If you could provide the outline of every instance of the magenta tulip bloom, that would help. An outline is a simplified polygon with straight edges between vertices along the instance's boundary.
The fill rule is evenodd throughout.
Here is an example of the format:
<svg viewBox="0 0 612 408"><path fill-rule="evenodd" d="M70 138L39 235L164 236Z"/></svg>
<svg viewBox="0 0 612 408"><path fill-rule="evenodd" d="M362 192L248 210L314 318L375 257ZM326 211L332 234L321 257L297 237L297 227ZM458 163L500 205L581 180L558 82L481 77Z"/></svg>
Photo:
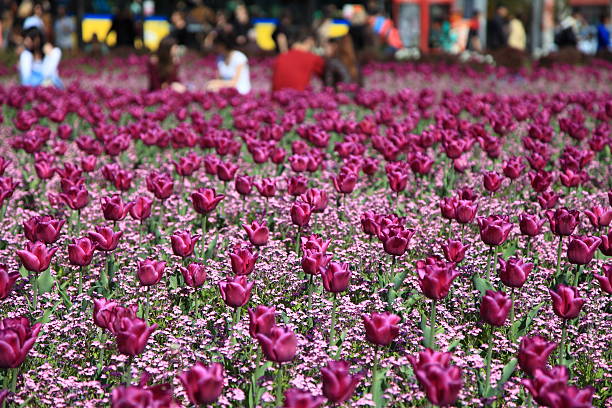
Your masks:
<svg viewBox="0 0 612 408"><path fill-rule="evenodd" d="M217 165L216 170L216 174L219 179L220 180L225 182L233 180L238 169L238 166L230 162L222 162L220 161Z"/></svg>
<svg viewBox="0 0 612 408"><path fill-rule="evenodd" d="M578 316L582 307L585 302L585 299L579 297L577 288L561 284L557 286L556 290L548 289L553 303L553 310L556 315L564 319L572 319Z"/></svg>
<svg viewBox="0 0 612 408"><path fill-rule="evenodd" d="M270 335L272 328L276 326L275 307L268 307L263 305L259 305L255 309L249 308L248 311L250 321L249 324L249 333L252 338L256 338L258 334Z"/></svg>
<svg viewBox="0 0 612 408"><path fill-rule="evenodd" d="M323 394L330 402L338 404L348 400L354 392L356 387L363 377L362 374L351 375L349 371L349 363L345 361L329 361L327 366L321 368L322 382L322 390Z"/></svg>
<svg viewBox="0 0 612 408"><path fill-rule="evenodd" d="M156 284L160 282L162 278L165 269L166 263L165 261L158 261L146 259L138 262L137 276L142 286L151 286Z"/></svg>
<svg viewBox="0 0 612 408"><path fill-rule="evenodd" d="M348 263L331 262L325 267L321 267L320 271L322 278L324 287L328 292L337 293L344 291L348 288L350 281L351 274Z"/></svg>
<svg viewBox="0 0 612 408"><path fill-rule="evenodd" d="M561 208L554 211L550 210L545 213L549 221L551 230L555 235L562 236L567 236L571 235L578 224L579 220L579 212L575 210L569 210L566 208Z"/></svg>
<svg viewBox="0 0 612 408"><path fill-rule="evenodd" d="M223 366L217 362L206 367L202 362L197 362L192 368L182 373L178 376L183 386L190 402L196 406L212 404L217 401L222 392L224 384L224 377Z"/></svg>
<svg viewBox="0 0 612 408"><path fill-rule="evenodd" d="M549 370L545 368L535 368L532 379L526 379L522 380L522 384L527 388L534 400L539 404L544 405L546 400L543 398L552 391L561 389L566 385L569 378L568 372L566 366L557 366ZM569 405L572 407L575 405Z"/></svg>
<svg viewBox="0 0 612 408"><path fill-rule="evenodd" d="M48 216L34 216L23 223L25 237L32 242L40 241L49 244L56 242L58 238L62 227L65 223L65 220L58 220Z"/></svg>
<svg viewBox="0 0 612 408"><path fill-rule="evenodd" d="M303 194L300 197L303 201L307 203L311 206L312 212L316 213L320 213L324 211L328 204L328 197L326 191L314 188L310 188Z"/></svg>
<svg viewBox="0 0 612 408"><path fill-rule="evenodd" d="M96 249L98 250L107 252L115 250L117 248L119 240L123 233L122 231L115 233L112 228L98 226L94 229L97 231L88 233L89 238L96 244Z"/></svg>
<svg viewBox="0 0 612 408"><path fill-rule="evenodd" d="M287 179L287 191L290 195L295 196L299 196L305 193L308 187L308 178L301 176L294 176Z"/></svg>
<svg viewBox="0 0 612 408"><path fill-rule="evenodd" d="M498 246L504 243L512 229L513 224L509 222L507 216L493 215L488 217L479 217L477 220L480 230L480 237L484 243L490 246Z"/></svg>
<svg viewBox="0 0 612 408"><path fill-rule="evenodd" d="M392 171L387 173L388 180L390 189L394 192L400 192L405 190L407 185L408 179L408 174L401 171Z"/></svg>
<svg viewBox="0 0 612 408"><path fill-rule="evenodd" d="M6 299L9 295L12 289L15 282L21 275L17 272L8 272L7 266L3 264L0 264L0 300Z"/></svg>
<svg viewBox="0 0 612 408"><path fill-rule="evenodd" d="M208 214L214 210L217 206L220 201L224 199L225 196L222 194L216 194L215 189L209 188L200 188L191 194L191 198L193 206L196 212L200 214Z"/></svg>
<svg viewBox="0 0 612 408"><path fill-rule="evenodd" d="M49 267L51 260L57 249L57 248L48 249L44 243L40 242L26 242L26 250L17 250L16 253L19 257L24 267L30 272L39 273L45 271Z"/></svg>
<svg viewBox="0 0 612 408"><path fill-rule="evenodd" d="M386 253L395 256L400 256L404 254L407 249L411 239L415 233L415 229L404 229L402 226L394 225L387 228L381 228L378 238L383 243L383 247Z"/></svg>
<svg viewBox="0 0 612 408"><path fill-rule="evenodd" d="M234 308L243 306L248 302L253 284L253 282L247 282L246 276L241 275L219 282L219 287L222 298L227 305Z"/></svg>
<svg viewBox="0 0 612 408"><path fill-rule="evenodd" d="M488 289L483 297L482 296L480 307L480 318L485 322L493 326L503 326L511 309L512 303L511 299L503 292L496 292Z"/></svg>
<svg viewBox="0 0 612 408"><path fill-rule="evenodd" d="M343 167L337 176L332 177L332 180L334 187L338 193L346 194L350 194L354 190L357 180L357 175L353 171L348 169L347 167Z"/></svg>
<svg viewBox="0 0 612 408"><path fill-rule="evenodd" d="M113 327L116 338L118 351L123 354L131 356L141 355L144 350L150 336L157 327L157 323L151 326L147 326L146 322L139 318L122 317L113 321Z"/></svg>
<svg viewBox="0 0 612 408"><path fill-rule="evenodd" d="M24 317L17 317L15 318L5 318L0 321L0 368L5 369L18 367L22 364L31 348L32 348L39 334L42 325L38 323L31 326L29 320Z"/></svg>
<svg viewBox="0 0 612 408"><path fill-rule="evenodd" d="M139 408L143 407L152 408L154 407L159 408L177 408L182 407L173 399L172 392L172 387L168 384L162 384L154 386L147 386L141 382L139 385L119 386L113 389L111 396L111 408Z"/></svg>
<svg viewBox="0 0 612 408"><path fill-rule="evenodd" d="M96 248L96 244L92 242L92 240L87 237L81 237L83 238L74 239L72 244L68 244L68 257L71 264L73 265L82 267L90 264L93 258L94 252Z"/></svg>
<svg viewBox="0 0 612 408"><path fill-rule="evenodd" d="M594 274L594 276L598 281L603 291L609 294L612 294L612 264L606 264L602 266L603 275Z"/></svg>
<svg viewBox="0 0 612 408"><path fill-rule="evenodd" d="M373 344L383 346L389 345L399 334L399 327L396 325L400 322L401 318L398 316L389 312L379 313L374 312L370 315L362 315L366 333L366 339Z"/></svg>
<svg viewBox="0 0 612 408"><path fill-rule="evenodd" d="M540 219L536 215L532 215L527 213L523 213L519 215L519 227L522 235L525 235L531 237L537 236L541 233L542 227L546 219Z"/></svg>
<svg viewBox="0 0 612 408"><path fill-rule="evenodd" d="M274 180L268 178L264 178L259 182L255 182L253 183L262 197L268 198L273 197L276 193L276 184Z"/></svg>
<svg viewBox="0 0 612 408"><path fill-rule="evenodd" d="M235 179L235 188L238 193L243 196L247 196L251 194L252 189L253 185L253 177L246 175L238 175Z"/></svg>
<svg viewBox="0 0 612 408"><path fill-rule="evenodd" d="M127 214L129 210L129 206L124 204L120 194L115 194L110 197L101 197L101 208L105 219L111 221L119 221L124 219Z"/></svg>
<svg viewBox="0 0 612 408"><path fill-rule="evenodd" d="M469 248L469 245L463 245L461 241L457 240L448 240L442 247L445 257L449 262L458 263L464 259L466 250Z"/></svg>
<svg viewBox="0 0 612 408"><path fill-rule="evenodd" d="M204 264L198 263L190 263L187 268L183 267L178 267L187 285L194 288L202 286L206 279L207 275L206 270Z"/></svg>
<svg viewBox="0 0 612 408"><path fill-rule="evenodd" d="M493 171L483 172L483 182L484 188L488 191L493 193L499 190L502 184L503 178L499 173Z"/></svg>
<svg viewBox="0 0 612 408"><path fill-rule="evenodd" d="M459 201L454 197L445 197L440 200L438 204L441 212L442 217L451 220L456 218L456 208Z"/></svg>
<svg viewBox="0 0 612 408"><path fill-rule="evenodd" d="M535 372L536 369L545 369L547 362L549 356L556 347L558 345L553 342L549 342L541 336L528 337L526 336L521 339L521 342L519 347L518 358L519 366L527 375L532 376Z"/></svg>
<svg viewBox="0 0 612 408"><path fill-rule="evenodd" d="M425 392L428 399L433 405L446 406L454 404L463 385L461 369L455 366L446 366L438 364L428 364L415 371L415 375L420 385Z"/></svg>
<svg viewBox="0 0 612 408"><path fill-rule="evenodd" d="M591 236L572 236L568 246L567 253L568 261L573 264L580 265L586 265L592 260L594 255L602 241L600 238Z"/></svg>
<svg viewBox="0 0 612 408"><path fill-rule="evenodd" d="M522 287L534 267L533 263L525 263L520 258L512 257L506 261L501 257L498 258L499 268L499 276L503 284L509 287L518 288Z"/></svg>
<svg viewBox="0 0 612 408"><path fill-rule="evenodd" d="M454 263L447 264L443 261L435 262L425 262L420 259L417 263L417 271L420 288L424 295L430 299L437 300L441 299L447 296L452 282L460 273L454 269Z"/></svg>
<svg viewBox="0 0 612 408"><path fill-rule="evenodd" d="M233 252L229 254L231 262L232 271L237 275L249 275L254 269L255 264L258 258L258 254L254 254L249 248L244 248L238 245L234 247Z"/></svg>
<svg viewBox="0 0 612 408"><path fill-rule="evenodd" d="M257 246L263 246L267 244L269 237L269 230L266 224L265 220L260 223L254 220L251 224L242 224L243 229L246 231L249 240L252 245Z"/></svg>
<svg viewBox="0 0 612 408"><path fill-rule="evenodd" d="M601 241L600 246L599 244L599 249L601 253L607 256L612 256L612 230L611 228L607 235L603 235L600 237Z"/></svg>
<svg viewBox="0 0 612 408"><path fill-rule="evenodd" d="M193 254L196 243L200 239L201 235L198 234L192 235L187 231L176 231L171 237L171 243L174 255L184 258L188 257Z"/></svg>
<svg viewBox="0 0 612 408"><path fill-rule="evenodd" d="M459 224L466 224L471 223L476 215L478 208L478 204L477 204L470 200L466 200L462 199L457 201L455 212L456 215L455 218Z"/></svg>
<svg viewBox="0 0 612 408"><path fill-rule="evenodd" d="M115 315L114 311L118 304L114 301L102 298L100 299L94 299L93 318L95 325L101 328L110 330L112 328Z"/></svg>
<svg viewBox="0 0 612 408"><path fill-rule="evenodd" d="M80 185L76 185L69 188L64 192L59 195L60 199L73 210L78 210L84 208L88 204L89 198L88 191L84 186Z"/></svg>
<svg viewBox="0 0 612 408"><path fill-rule="evenodd" d="M325 268L330 260L331 260L331 256L325 254L315 249L305 249L303 257L301 263L302 268L305 273L311 275L315 275L320 272L321 268Z"/></svg>
<svg viewBox="0 0 612 408"><path fill-rule="evenodd" d="M320 408L326 399L321 396L314 396L309 392L294 388L289 388L284 394L285 398L283 408Z"/></svg>
<svg viewBox="0 0 612 408"><path fill-rule="evenodd" d="M606 208L599 206L595 206L588 210L583 211L587 216L593 227L597 228L609 226L612 220L612 208Z"/></svg>
<svg viewBox="0 0 612 408"><path fill-rule="evenodd" d="M301 228L308 225L311 215L311 208L309 204L301 202L295 202L292 206L290 210L291 219L294 224Z"/></svg>
<svg viewBox="0 0 612 408"><path fill-rule="evenodd" d="M156 198L163 201L170 197L173 193L174 187L174 182L172 178L169 174L165 173L159 173L154 171L149 174L146 179L146 184L148 191L154 194Z"/></svg>
<svg viewBox="0 0 612 408"><path fill-rule="evenodd" d="M325 253L331 242L331 240L324 241L324 240L315 234L313 234L308 237L301 237L301 246L304 251L311 250L315 250L319 252Z"/></svg>
<svg viewBox="0 0 612 408"><path fill-rule="evenodd" d="M145 196L139 196L133 201L128 204L129 212L131 217L135 220L142 221L150 217L151 213L152 204L152 200Z"/></svg>
<svg viewBox="0 0 612 408"><path fill-rule="evenodd" d="M294 333L290 329L274 326L268 334L262 333L257 334L256 337L262 349L263 353L267 360L278 363L291 361L295 356L297 349L297 339Z"/></svg>

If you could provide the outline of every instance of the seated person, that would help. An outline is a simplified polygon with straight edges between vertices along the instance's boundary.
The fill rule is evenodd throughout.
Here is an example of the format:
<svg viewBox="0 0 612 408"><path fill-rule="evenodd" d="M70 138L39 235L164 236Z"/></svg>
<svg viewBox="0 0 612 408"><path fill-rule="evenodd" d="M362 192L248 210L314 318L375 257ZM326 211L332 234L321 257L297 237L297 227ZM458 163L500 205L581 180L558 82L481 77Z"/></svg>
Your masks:
<svg viewBox="0 0 612 408"><path fill-rule="evenodd" d="M63 88L63 84L58 73L58 67L61 60L62 54L60 49L51 45L50 43L45 43L43 33L36 27L31 27L26 30L23 41L24 49L21 53L19 59L19 69L20 81L22 85L31 86L54 86L59 88Z"/></svg>
<svg viewBox="0 0 612 408"><path fill-rule="evenodd" d="M220 32L215 38L213 44L214 51L218 56L217 62L218 72L218 79L207 82L207 90L212 91L217 91L223 88L234 88L241 94L246 94L250 92L251 86L248 59L246 55L240 51L234 49L234 42L231 36Z"/></svg>
<svg viewBox="0 0 612 408"><path fill-rule="evenodd" d="M170 36L166 36L161 41L157 50L156 54L150 57L147 68L149 80L149 91L153 91L163 89L169 87L178 92L184 92L186 88L180 81L178 77L179 47L174 37Z"/></svg>

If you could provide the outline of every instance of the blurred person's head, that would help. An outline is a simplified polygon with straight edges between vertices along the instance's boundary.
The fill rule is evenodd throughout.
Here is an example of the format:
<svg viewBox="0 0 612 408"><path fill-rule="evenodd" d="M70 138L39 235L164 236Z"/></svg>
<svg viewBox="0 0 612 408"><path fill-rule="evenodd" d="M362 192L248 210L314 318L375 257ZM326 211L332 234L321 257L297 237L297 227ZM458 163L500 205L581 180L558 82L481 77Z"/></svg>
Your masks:
<svg viewBox="0 0 612 408"><path fill-rule="evenodd" d="M59 18L66 16L66 7L63 5L59 5L57 9L57 14Z"/></svg>
<svg viewBox="0 0 612 408"><path fill-rule="evenodd" d="M174 70L175 66L178 61L179 47L176 40L173 36L169 35L162 39L160 43L156 52L158 68L162 76L166 76Z"/></svg>
<svg viewBox="0 0 612 408"><path fill-rule="evenodd" d="M234 14L235 17L238 22L243 23L247 23L249 20L249 16L248 11L245 5L243 4L238 4L235 9Z"/></svg>
<svg viewBox="0 0 612 408"><path fill-rule="evenodd" d="M33 15L35 15L39 17L42 17L44 10L42 5L40 2L36 2L34 5L33 10Z"/></svg>
<svg viewBox="0 0 612 408"><path fill-rule="evenodd" d="M314 47L316 43L315 41L315 37L312 31L305 27L304 26L291 35L290 40L290 46L301 50L310 52Z"/></svg>
<svg viewBox="0 0 612 408"><path fill-rule="evenodd" d="M24 40L23 44L26 49L35 54L42 55L43 51L43 46L45 42L44 36L41 30L36 27L31 27L24 32Z"/></svg>
<svg viewBox="0 0 612 408"><path fill-rule="evenodd" d="M506 6L501 5L496 8L496 14L501 17L504 18L508 16L508 10Z"/></svg>
<svg viewBox="0 0 612 408"><path fill-rule="evenodd" d="M186 22L183 13L180 11L174 11L171 16L171 21L174 26L179 29L181 29L185 27L186 26Z"/></svg>
<svg viewBox="0 0 612 408"><path fill-rule="evenodd" d="M235 47L235 42L234 38L231 34L227 33L218 33L215 37L213 43L213 53L223 56L227 56Z"/></svg>

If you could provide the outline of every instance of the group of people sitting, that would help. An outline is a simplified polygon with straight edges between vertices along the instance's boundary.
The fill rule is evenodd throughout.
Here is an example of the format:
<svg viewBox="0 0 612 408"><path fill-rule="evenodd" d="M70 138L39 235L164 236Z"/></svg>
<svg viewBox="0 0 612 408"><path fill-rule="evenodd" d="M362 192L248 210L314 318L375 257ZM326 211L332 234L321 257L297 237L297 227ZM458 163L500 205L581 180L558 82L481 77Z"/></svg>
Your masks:
<svg viewBox="0 0 612 408"><path fill-rule="evenodd" d="M321 45L323 56L313 53L316 43L315 35L307 29L295 31L288 40L289 48L277 56L273 65L272 90L290 89L305 90L311 83L312 77L319 77L325 86L336 87L341 83L361 84L361 76L353 44L349 36L328 39ZM19 71L21 84L29 86L48 86L63 87L58 71L62 53L60 49L45 41L43 32L37 27L26 27L24 45L19 58ZM251 90L251 84L248 57L237 48L237 43L231 35L222 33L214 37L213 51L217 56L217 78L206 83L206 90L217 91L224 88L233 88L241 94L248 94ZM181 82L179 72L181 49L175 37L167 36L160 43L156 52L149 57L147 68L150 91L169 88L177 92L187 91L187 86Z"/></svg>

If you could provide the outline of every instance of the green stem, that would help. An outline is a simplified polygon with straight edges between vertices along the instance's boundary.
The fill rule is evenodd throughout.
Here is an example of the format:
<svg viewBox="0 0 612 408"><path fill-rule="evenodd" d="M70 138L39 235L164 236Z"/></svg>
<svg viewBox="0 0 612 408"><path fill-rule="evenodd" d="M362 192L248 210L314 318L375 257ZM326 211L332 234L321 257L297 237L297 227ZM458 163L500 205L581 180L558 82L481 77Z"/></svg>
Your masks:
<svg viewBox="0 0 612 408"><path fill-rule="evenodd" d="M11 380L10 391L14 393L15 391L16 393L16 386L19 374L19 367L15 367L17 368L10 369L11 374L12 378Z"/></svg>
<svg viewBox="0 0 612 408"><path fill-rule="evenodd" d="M493 256L493 247L490 247L489 252L487 263L487 279L490 283L491 281L491 263Z"/></svg>
<svg viewBox="0 0 612 408"><path fill-rule="evenodd" d="M382 403L382 399L380 395L380 390L379 383L380 379L379 367L379 349L375 347L374 354L374 358L372 368L372 377L371 392L372 398L375 403L377 408L379 408L383 405Z"/></svg>
<svg viewBox="0 0 612 408"><path fill-rule="evenodd" d="M314 275L310 275L309 277L309 281L307 283L308 303L307 312L309 316L308 319L308 329L310 329L311 328L313 323L311 309L312 311L312 293L314 289L313 283Z"/></svg>
<svg viewBox="0 0 612 408"><path fill-rule="evenodd" d="M563 319L562 326L562 333L561 340L559 344L559 360L558 364L562 366L565 360L565 345L567 334L567 319Z"/></svg>
<svg viewBox="0 0 612 408"><path fill-rule="evenodd" d="M531 237L527 237L527 241L525 253L525 256L528 260L529 258L529 257L531 246Z"/></svg>
<svg viewBox="0 0 612 408"><path fill-rule="evenodd" d="M300 250L301 232L301 227L298 227L298 232L296 238L295 250L297 258L299 259L300 255Z"/></svg>
<svg viewBox="0 0 612 408"><path fill-rule="evenodd" d="M38 303L38 286L37 277L36 277L33 272L30 277L30 281L32 286L33 298L33 309L34 313L37 309Z"/></svg>
<svg viewBox="0 0 612 408"><path fill-rule="evenodd" d="M512 287L511 292L511 307L509 315L510 325L511 341L514 342L515 340L512 329L515 317L515 304L514 306L515 298L515 289L516 288Z"/></svg>
<svg viewBox="0 0 612 408"><path fill-rule="evenodd" d="M276 386L275 395L277 403L277 405L282 403L283 374L284 368L281 362L279 365L276 376Z"/></svg>
<svg viewBox="0 0 612 408"><path fill-rule="evenodd" d="M336 318L337 298L337 294L338 293L334 292L333 297L333 302L331 319L329 344L330 348L335 344L335 322Z"/></svg>
<svg viewBox="0 0 612 408"><path fill-rule="evenodd" d="M207 231L208 226L207 223L208 216L206 213L204 216L203 214L202 227L201 248L201 257L204 261L206 252L205 241L204 237Z"/></svg>
<svg viewBox="0 0 612 408"><path fill-rule="evenodd" d="M576 287L577 287L580 279L581 265L577 265L576 270L576 272L574 278L573 286Z"/></svg>
<svg viewBox="0 0 612 408"><path fill-rule="evenodd" d="M493 346L494 334L494 329L492 325L490 329L489 341L489 345L486 357L486 368L485 391L485 396L487 396L491 387L490 383L491 367L491 363Z"/></svg>
<svg viewBox="0 0 612 408"><path fill-rule="evenodd" d="M151 287L149 286L146 287L145 298L145 321L148 322L149 320L151 306L150 303L150 291Z"/></svg>
<svg viewBox="0 0 612 408"><path fill-rule="evenodd" d="M430 325L428 335L427 343L427 347L434 350L435 336L436 314L436 308L437 300L432 300L430 315Z"/></svg>
<svg viewBox="0 0 612 408"><path fill-rule="evenodd" d="M131 383L132 376L131 369L132 361L133 357L131 355L128 360L127 360L125 364L125 368L123 380L122 382L127 385L129 386Z"/></svg>
<svg viewBox="0 0 612 408"><path fill-rule="evenodd" d="M79 269L79 276L78 289L78 293L79 295L82 294L83 283L83 279L84 269L82 265Z"/></svg>
<svg viewBox="0 0 612 408"><path fill-rule="evenodd" d="M557 252L557 264L556 269L555 278L559 276L561 264L561 258L562 246L563 236L559 236L559 242Z"/></svg>

